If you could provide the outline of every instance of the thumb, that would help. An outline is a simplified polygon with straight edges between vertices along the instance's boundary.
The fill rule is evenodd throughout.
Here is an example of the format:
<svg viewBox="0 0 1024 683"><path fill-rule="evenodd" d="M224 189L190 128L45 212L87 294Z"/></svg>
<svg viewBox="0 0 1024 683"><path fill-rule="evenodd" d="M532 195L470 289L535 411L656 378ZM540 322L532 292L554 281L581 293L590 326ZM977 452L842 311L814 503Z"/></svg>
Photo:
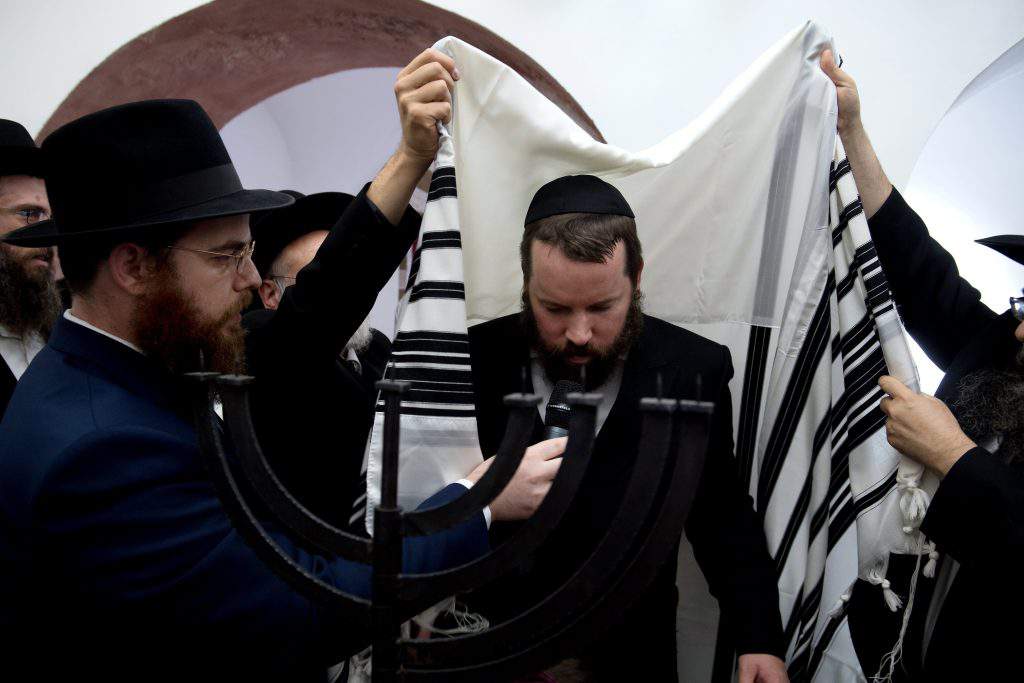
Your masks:
<svg viewBox="0 0 1024 683"><path fill-rule="evenodd" d="M549 460L561 456L565 449L567 441L567 437L559 437L539 442L533 445L528 448L524 458L529 458L545 460Z"/></svg>
<svg viewBox="0 0 1024 683"><path fill-rule="evenodd" d="M879 377L878 385L884 391L895 398L909 398L913 396L914 392L902 382L894 377L886 375Z"/></svg>
<svg viewBox="0 0 1024 683"><path fill-rule="evenodd" d="M820 66L822 70L833 82L837 86L848 85L850 79L836 64L833 51L830 49L826 49L821 53Z"/></svg>

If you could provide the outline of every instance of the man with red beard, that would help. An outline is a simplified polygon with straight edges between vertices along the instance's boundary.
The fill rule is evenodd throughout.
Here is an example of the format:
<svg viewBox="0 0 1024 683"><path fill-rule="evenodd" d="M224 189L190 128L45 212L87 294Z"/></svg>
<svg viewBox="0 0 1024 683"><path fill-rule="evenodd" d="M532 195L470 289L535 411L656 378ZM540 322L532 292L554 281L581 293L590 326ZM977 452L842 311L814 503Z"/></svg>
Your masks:
<svg viewBox="0 0 1024 683"><path fill-rule="evenodd" d="M497 581L469 600L470 606L497 623L539 601L571 576L596 546L618 510L636 458L640 432L639 400L648 395L693 400L698 383L703 386L702 397L715 401L715 414L704 470L685 529L701 569L734 631L741 683L786 681L783 639L774 567L752 501L741 486L734 462L729 382L733 372L728 349L672 324L642 313L640 284L644 261L633 212L617 189L594 176L566 176L540 187L529 206L520 251L524 282L522 312L473 326L469 332L479 436L485 454L496 451L509 416L501 397L523 389L524 376L543 399L542 412L558 381L573 380L605 396L597 412L598 433L590 465L570 511L534 557L524 559L513 579ZM674 551L652 586L599 641L577 653L557 671L596 681L676 681L676 555ZM491 535L501 537L514 531L514 524L495 523ZM535 439L544 432L540 413L536 415Z"/></svg>
<svg viewBox="0 0 1024 683"><path fill-rule="evenodd" d="M206 368L221 372L241 370L244 350L240 316L258 283L247 214L287 206L293 198L276 192L243 189L215 125L197 103L189 100L156 100L122 105L84 116L56 130L43 143L53 219L12 232L6 239L21 246L57 245L73 302L19 383L0 428L0 640L4 645L4 670L13 681L67 676L108 680L324 680L327 668L361 648L369 638L341 612L310 601L273 573L235 533L210 481L200 452L182 372ZM377 295L355 264L373 261L379 242L413 240L419 221L406 203L437 149L437 122L450 119L454 65L450 58L428 50L401 72L398 85L403 143L367 189L359 194L325 247L334 260L311 263L305 304L347 290L357 303ZM451 529L405 543L403 572L423 573L470 561L488 548L484 513ZM307 572L349 594L369 595L369 567L312 553L267 519L262 525L285 554ZM518 476L490 507L494 519L532 514L529 502L539 497L532 479ZM543 465L562 451L562 442L547 442L526 453L524 467ZM320 332L348 339L366 311L326 324ZM455 482L424 503L434 506L462 495L467 488ZM332 339L292 339L292 343L332 343ZM471 484L481 476L486 463L466 477Z"/></svg>
<svg viewBox="0 0 1024 683"><path fill-rule="evenodd" d="M54 285L51 268L53 251L50 247L26 248L0 243L0 419L2 419L15 385L33 358L43 346L60 310L60 301ZM49 208L43 179L42 156L28 132L19 123L0 119L0 237L25 226L49 218Z"/></svg>

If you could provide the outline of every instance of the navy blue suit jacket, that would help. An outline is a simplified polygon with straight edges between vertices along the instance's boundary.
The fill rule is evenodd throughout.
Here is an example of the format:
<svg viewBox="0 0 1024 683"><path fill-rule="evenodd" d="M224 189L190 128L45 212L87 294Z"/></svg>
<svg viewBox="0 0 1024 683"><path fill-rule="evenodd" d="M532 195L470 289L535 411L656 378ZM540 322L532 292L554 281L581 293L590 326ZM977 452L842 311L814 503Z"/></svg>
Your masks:
<svg viewBox="0 0 1024 683"><path fill-rule="evenodd" d="M109 678L209 675L215 671L282 680L323 679L325 669L364 643L366 634L353 633L339 616L306 600L271 572L233 530L204 468L180 381L125 345L63 318L19 383L0 427L0 634L6 653L4 667L29 666L38 674L101 672ZM406 542L406 572L425 572L467 561L487 550L486 527L480 515L443 535ZM303 567L344 590L366 596L370 590L366 567L311 553L268 524L278 543ZM466 489L452 484L423 505L434 505L459 495Z"/></svg>

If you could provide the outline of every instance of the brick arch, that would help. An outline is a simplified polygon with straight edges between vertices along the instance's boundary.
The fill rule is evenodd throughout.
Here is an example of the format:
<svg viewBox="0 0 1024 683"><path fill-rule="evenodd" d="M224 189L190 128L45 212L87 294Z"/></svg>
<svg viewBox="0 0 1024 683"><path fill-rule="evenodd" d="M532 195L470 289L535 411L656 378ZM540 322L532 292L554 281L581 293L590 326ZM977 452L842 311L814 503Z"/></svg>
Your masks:
<svg viewBox="0 0 1024 683"><path fill-rule="evenodd" d="M38 135L40 140L60 125L95 110L130 101L153 98L184 97L200 101L218 127L272 95L319 76L355 68L405 65L421 50L447 34L459 37L512 67L594 137L604 141L598 129L576 101L546 70L517 48L484 27L448 11L414 0L218 0L177 16L122 46L88 74L59 106Z"/></svg>

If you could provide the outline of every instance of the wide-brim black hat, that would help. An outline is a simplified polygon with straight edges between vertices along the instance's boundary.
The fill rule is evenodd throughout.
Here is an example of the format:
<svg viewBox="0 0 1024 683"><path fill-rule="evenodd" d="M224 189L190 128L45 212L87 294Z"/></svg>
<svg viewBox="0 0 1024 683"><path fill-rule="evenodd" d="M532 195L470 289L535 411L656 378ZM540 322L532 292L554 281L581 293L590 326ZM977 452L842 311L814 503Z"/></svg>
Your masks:
<svg viewBox="0 0 1024 683"><path fill-rule="evenodd" d="M1024 235L1014 235L1010 234L990 237L977 240L975 242L991 248L1019 263L1024 265Z"/></svg>
<svg viewBox="0 0 1024 683"><path fill-rule="evenodd" d="M199 104L191 100L152 100L116 106L87 115L60 127L45 139L41 147L46 171L45 181L53 218L9 233L2 241L21 246L51 246L73 240L90 240L106 236L137 235L165 225L264 211L291 205L293 197L272 191L244 189L216 127Z"/></svg>
<svg viewBox="0 0 1024 683"><path fill-rule="evenodd" d="M253 239L257 241L258 247L254 254L254 261L258 271L262 277L268 277L270 273L270 266L283 250L290 244L301 237L315 231L331 229L354 199L352 195L339 192L326 192L307 195L291 190L280 191L295 198L294 204L254 216L250 223Z"/></svg>
<svg viewBox="0 0 1024 683"><path fill-rule="evenodd" d="M42 178L44 171L42 153L27 130L20 124L14 121L4 119L0 119L0 176L24 175Z"/></svg>

